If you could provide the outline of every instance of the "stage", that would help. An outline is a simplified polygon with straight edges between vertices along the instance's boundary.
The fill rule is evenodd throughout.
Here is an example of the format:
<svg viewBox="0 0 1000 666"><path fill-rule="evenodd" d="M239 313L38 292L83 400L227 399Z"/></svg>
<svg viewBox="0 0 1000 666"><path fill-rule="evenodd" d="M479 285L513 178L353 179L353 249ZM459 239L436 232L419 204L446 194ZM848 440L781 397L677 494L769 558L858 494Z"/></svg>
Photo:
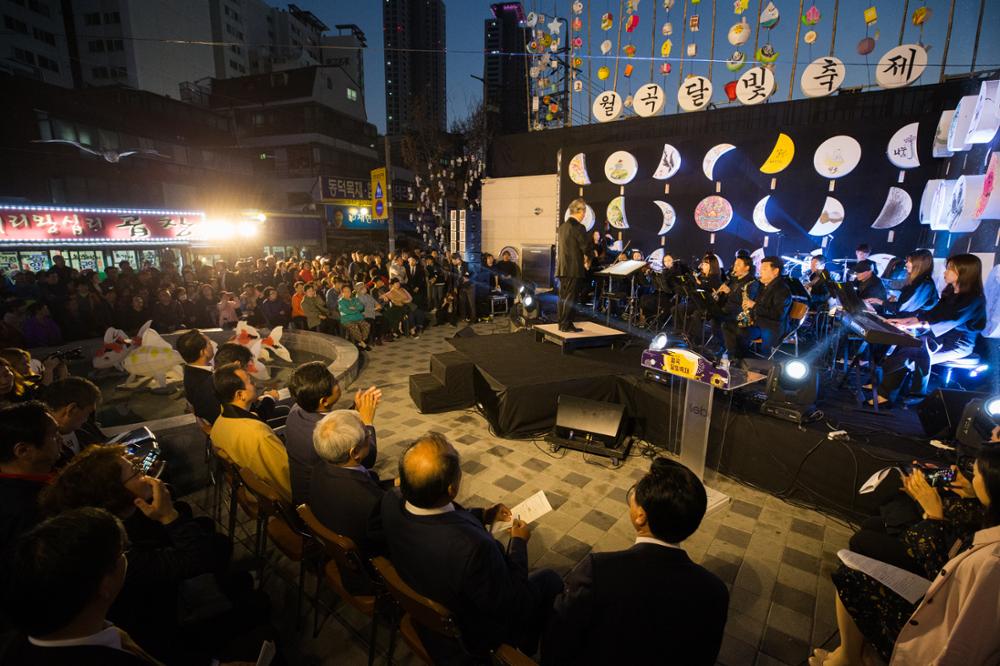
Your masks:
<svg viewBox="0 0 1000 666"><path fill-rule="evenodd" d="M897 409L876 414L855 404L853 392L836 389L835 377L822 377L821 418L802 426L759 414L763 382L732 392L716 391L713 416L709 433L708 466L726 475L786 499L799 501L853 521L876 512L879 505L899 491L894 476L873 494L857 495L857 488L874 472L884 467L940 455L924 435L915 411ZM473 364L475 401L497 435L514 439L540 437L554 426L558 396L562 394L625 405L626 431L659 449L674 453L678 452L684 388L680 379L664 385L645 378L639 361L645 342L621 349L603 348L580 349L566 356L558 345L536 341L534 332L522 332L450 339L450 344ZM829 432L846 430L848 438L828 439ZM634 447L632 455L638 455L641 447Z"/></svg>

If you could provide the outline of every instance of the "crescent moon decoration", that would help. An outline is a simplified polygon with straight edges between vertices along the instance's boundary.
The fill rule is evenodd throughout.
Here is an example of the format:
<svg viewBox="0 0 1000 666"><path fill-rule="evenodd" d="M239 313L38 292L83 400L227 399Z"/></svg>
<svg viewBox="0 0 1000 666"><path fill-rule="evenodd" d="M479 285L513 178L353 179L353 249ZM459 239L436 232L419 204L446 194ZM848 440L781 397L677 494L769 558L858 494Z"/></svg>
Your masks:
<svg viewBox="0 0 1000 666"><path fill-rule="evenodd" d="M781 172L790 165L794 156L795 148L794 143L790 137L783 133L779 133L778 137L772 150L768 158L760 168L761 172L767 174L775 174Z"/></svg>
<svg viewBox="0 0 1000 666"><path fill-rule="evenodd" d="M807 233L808 235L820 237L829 235L838 229L844 221L845 215L843 206L837 199L828 196L825 200L822 212L812 227Z"/></svg>
<svg viewBox="0 0 1000 666"><path fill-rule="evenodd" d="M608 180L614 184L623 185L628 183L635 177L638 167L636 159L632 154L626 151L616 151L609 156L605 164L605 173Z"/></svg>
<svg viewBox="0 0 1000 666"><path fill-rule="evenodd" d="M588 174L586 166L586 157L584 153L577 153L570 161L568 167L568 173L570 178L575 184L583 186L592 184Z"/></svg>
<svg viewBox="0 0 1000 666"><path fill-rule="evenodd" d="M672 205L666 202L659 200L654 200L654 204L659 207L662 214L662 225L657 235L662 236L669 232L676 222L676 213Z"/></svg>
<svg viewBox="0 0 1000 666"><path fill-rule="evenodd" d="M628 229L629 227L626 216L625 207L625 196L619 196L611 200L607 207L607 222L613 227L620 229Z"/></svg>
<svg viewBox="0 0 1000 666"><path fill-rule="evenodd" d="M907 218L912 210L912 200L909 194L903 189L896 187L890 187L886 200L880 213L871 227L877 229L889 229L899 225Z"/></svg>
<svg viewBox="0 0 1000 666"><path fill-rule="evenodd" d="M708 151L704 157L703 162L703 172L708 180L714 181L714 169L717 162L723 155L735 149L734 145L726 143L722 143L715 146Z"/></svg>
<svg viewBox="0 0 1000 666"><path fill-rule="evenodd" d="M919 122L913 122L897 130L889 141L887 148L887 155L890 162L899 169L908 169L920 166L917 150L917 138L919 126Z"/></svg>
<svg viewBox="0 0 1000 666"><path fill-rule="evenodd" d="M669 144L664 144L663 152L659 164L652 177L658 180L667 180L677 173L681 164L681 157L676 148Z"/></svg>
<svg viewBox="0 0 1000 666"><path fill-rule="evenodd" d="M771 195L767 195L758 201L753 211L752 218L753 222L757 228L765 233L777 233L781 231L778 228L773 226L769 221L766 214L766 207Z"/></svg>
<svg viewBox="0 0 1000 666"><path fill-rule="evenodd" d="M730 223L733 215L733 210L729 201L719 195L710 195L699 202L696 207L694 216L697 226L703 230L714 233L723 229Z"/></svg>
<svg viewBox="0 0 1000 666"><path fill-rule="evenodd" d="M664 252L664 248L658 248L649 255L646 260L653 271L658 273L662 272L662 263Z"/></svg>
<svg viewBox="0 0 1000 666"><path fill-rule="evenodd" d="M582 224L588 232L592 230L596 221L596 216L592 207L588 204L586 207L585 215ZM571 215L568 207L564 215L564 220L568 219Z"/></svg>

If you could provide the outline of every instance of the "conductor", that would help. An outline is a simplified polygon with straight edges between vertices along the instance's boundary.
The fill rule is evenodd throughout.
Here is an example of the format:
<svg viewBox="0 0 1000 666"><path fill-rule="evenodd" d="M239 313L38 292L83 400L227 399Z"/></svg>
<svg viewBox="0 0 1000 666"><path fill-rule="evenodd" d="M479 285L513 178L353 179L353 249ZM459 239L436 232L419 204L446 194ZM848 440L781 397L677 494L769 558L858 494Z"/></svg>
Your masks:
<svg viewBox="0 0 1000 666"><path fill-rule="evenodd" d="M565 332L579 332L583 330L574 326L573 317L576 303L583 286L593 247L592 243L582 223L586 210L586 201L582 198L577 198L569 204L569 216L558 227L557 266L556 275L559 279L559 295L557 314L559 330Z"/></svg>

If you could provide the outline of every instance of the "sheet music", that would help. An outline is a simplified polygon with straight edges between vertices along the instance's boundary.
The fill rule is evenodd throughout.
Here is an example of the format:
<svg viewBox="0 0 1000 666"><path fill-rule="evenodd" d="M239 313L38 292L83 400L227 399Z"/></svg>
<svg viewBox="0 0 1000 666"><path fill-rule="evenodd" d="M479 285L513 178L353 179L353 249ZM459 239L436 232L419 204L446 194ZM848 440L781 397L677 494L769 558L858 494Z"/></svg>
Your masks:
<svg viewBox="0 0 1000 666"><path fill-rule="evenodd" d="M646 261L634 260L628 260L616 263L594 274L605 276L628 277L633 273L641 269L647 265Z"/></svg>
<svg viewBox="0 0 1000 666"><path fill-rule="evenodd" d="M553 510L543 490L539 491L511 509L512 516L530 524ZM492 529L493 534L501 533L511 529L513 521L494 522Z"/></svg>
<svg viewBox="0 0 1000 666"><path fill-rule="evenodd" d="M843 563L850 568L860 571L881 583L913 605L924 596L931 585L932 581L905 570L865 556L846 549L840 549L837 554Z"/></svg>

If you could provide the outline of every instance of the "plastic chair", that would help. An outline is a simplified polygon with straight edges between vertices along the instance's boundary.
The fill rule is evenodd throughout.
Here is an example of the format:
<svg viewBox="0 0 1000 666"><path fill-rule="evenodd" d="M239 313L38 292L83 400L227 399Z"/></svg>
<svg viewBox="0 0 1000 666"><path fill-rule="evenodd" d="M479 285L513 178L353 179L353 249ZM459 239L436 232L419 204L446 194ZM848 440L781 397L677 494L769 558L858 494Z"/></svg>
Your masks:
<svg viewBox="0 0 1000 666"><path fill-rule="evenodd" d="M357 595L348 591L343 581L342 572L350 572L356 575L368 575L361 552L352 540L326 528L318 519L307 504L302 504L297 509L298 514L307 529L322 546L328 559L323 568L324 577L329 585L344 602L372 620L372 625L369 640L369 666L374 663L378 619L376 614L378 597L376 594L368 595ZM318 635L321 624L317 608L314 623L314 637ZM317 575L315 596L318 602L321 577Z"/></svg>
<svg viewBox="0 0 1000 666"><path fill-rule="evenodd" d="M309 557L307 535L303 529L298 516L284 500L274 487L247 468L240 468L239 473L245 487L256 500L258 505L257 526L257 552L260 556L259 585L263 585L266 542L268 538L286 558L299 564L296 625L300 623L306 566Z"/></svg>

